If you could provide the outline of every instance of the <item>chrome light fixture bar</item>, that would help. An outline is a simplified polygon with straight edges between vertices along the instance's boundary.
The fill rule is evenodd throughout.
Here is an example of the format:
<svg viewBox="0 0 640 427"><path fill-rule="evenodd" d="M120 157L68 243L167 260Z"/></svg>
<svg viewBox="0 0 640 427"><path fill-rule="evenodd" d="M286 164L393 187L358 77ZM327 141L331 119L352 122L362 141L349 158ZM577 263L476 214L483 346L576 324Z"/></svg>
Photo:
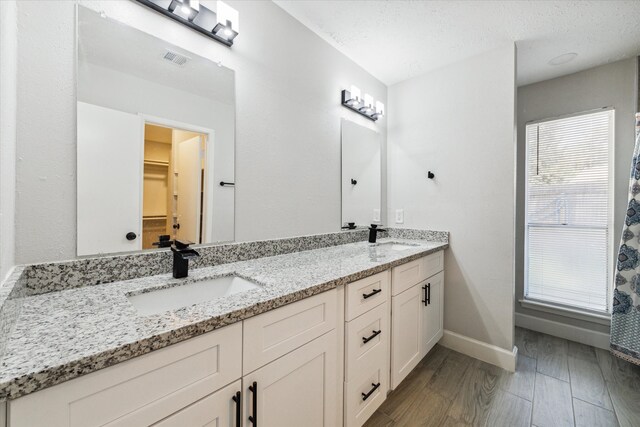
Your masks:
<svg viewBox="0 0 640 427"><path fill-rule="evenodd" d="M221 1L205 0L134 0L137 2L148 7L221 43L229 47L233 45L234 40L239 33L239 15L237 11Z"/></svg>
<svg viewBox="0 0 640 427"><path fill-rule="evenodd" d="M349 90L343 90L341 101L342 105L374 121L376 121L385 114L385 107L383 103L379 101L374 102L373 96L365 94L363 99L360 91L357 87L352 85Z"/></svg>

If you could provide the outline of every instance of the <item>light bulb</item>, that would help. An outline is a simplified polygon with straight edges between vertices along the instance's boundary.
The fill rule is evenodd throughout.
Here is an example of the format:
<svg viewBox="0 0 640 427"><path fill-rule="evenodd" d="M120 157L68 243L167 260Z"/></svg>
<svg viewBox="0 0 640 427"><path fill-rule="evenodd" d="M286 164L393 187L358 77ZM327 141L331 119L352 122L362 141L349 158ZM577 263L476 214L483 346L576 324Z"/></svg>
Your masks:
<svg viewBox="0 0 640 427"><path fill-rule="evenodd" d="M186 4L185 4L181 7L181 11L185 14L189 14L191 10L189 6Z"/></svg>
<svg viewBox="0 0 640 427"><path fill-rule="evenodd" d="M224 33L225 37L226 35L227 37L232 35L233 34L231 30L227 28L225 28Z"/></svg>
<svg viewBox="0 0 640 427"><path fill-rule="evenodd" d="M371 95L367 94L365 94L364 97L364 107L369 110L373 108L373 98Z"/></svg>
<svg viewBox="0 0 640 427"><path fill-rule="evenodd" d="M353 85L351 85L350 90L350 100L354 102L355 103L359 103L361 99L361 92L359 88Z"/></svg>

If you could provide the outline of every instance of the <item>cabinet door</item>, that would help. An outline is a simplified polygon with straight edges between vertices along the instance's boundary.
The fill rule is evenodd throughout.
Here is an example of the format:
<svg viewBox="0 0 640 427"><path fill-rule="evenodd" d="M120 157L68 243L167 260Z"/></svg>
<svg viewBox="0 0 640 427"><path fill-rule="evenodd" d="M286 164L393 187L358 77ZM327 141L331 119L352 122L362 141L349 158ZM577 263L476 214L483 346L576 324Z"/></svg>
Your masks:
<svg viewBox="0 0 640 427"><path fill-rule="evenodd" d="M421 354L421 358L425 356L442 337L443 333L443 292L444 272L440 272L426 280L428 299L428 304L422 308L422 324L423 334Z"/></svg>
<svg viewBox="0 0 640 427"><path fill-rule="evenodd" d="M418 364L422 357L423 341L422 321L424 308L422 301L423 295L421 284L417 284L392 298L392 320L391 353L391 386L394 390L414 367Z"/></svg>
<svg viewBox="0 0 640 427"><path fill-rule="evenodd" d="M239 380L226 387L200 400L157 423L153 426L160 427L206 426L227 427L240 427L242 424L240 408L242 399L237 394L241 389L241 381Z"/></svg>
<svg viewBox="0 0 640 427"><path fill-rule="evenodd" d="M334 330L287 354L250 374L243 377L244 420L245 426L274 427L331 427L335 425L337 406L338 387L337 374L337 340L336 331Z"/></svg>

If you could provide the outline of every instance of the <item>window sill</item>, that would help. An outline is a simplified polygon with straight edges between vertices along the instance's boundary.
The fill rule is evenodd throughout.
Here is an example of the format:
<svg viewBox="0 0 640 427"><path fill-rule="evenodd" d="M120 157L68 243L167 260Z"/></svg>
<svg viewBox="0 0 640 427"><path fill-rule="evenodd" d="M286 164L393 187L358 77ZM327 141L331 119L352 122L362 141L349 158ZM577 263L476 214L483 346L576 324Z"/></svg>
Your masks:
<svg viewBox="0 0 640 427"><path fill-rule="evenodd" d="M533 300L521 299L519 301L522 307L535 310L562 316L604 325L610 326L610 314L599 314L561 306L550 303L541 302Z"/></svg>

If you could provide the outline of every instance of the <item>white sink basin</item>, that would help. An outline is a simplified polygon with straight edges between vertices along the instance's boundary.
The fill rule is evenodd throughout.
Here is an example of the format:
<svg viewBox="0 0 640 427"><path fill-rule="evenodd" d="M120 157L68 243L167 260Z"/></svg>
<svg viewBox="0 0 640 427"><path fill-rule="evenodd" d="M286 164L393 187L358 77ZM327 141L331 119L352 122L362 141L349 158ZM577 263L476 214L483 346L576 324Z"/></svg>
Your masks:
<svg viewBox="0 0 640 427"><path fill-rule="evenodd" d="M393 242L385 242L381 243L378 243L378 246L380 246L391 249L392 250L401 251L416 248L418 245L407 244L403 243Z"/></svg>
<svg viewBox="0 0 640 427"><path fill-rule="evenodd" d="M189 283L184 285L178 285L168 288L160 289L136 295L128 296L129 300L139 313L144 315L157 314L235 294L245 292L259 287L259 285L233 275Z"/></svg>

